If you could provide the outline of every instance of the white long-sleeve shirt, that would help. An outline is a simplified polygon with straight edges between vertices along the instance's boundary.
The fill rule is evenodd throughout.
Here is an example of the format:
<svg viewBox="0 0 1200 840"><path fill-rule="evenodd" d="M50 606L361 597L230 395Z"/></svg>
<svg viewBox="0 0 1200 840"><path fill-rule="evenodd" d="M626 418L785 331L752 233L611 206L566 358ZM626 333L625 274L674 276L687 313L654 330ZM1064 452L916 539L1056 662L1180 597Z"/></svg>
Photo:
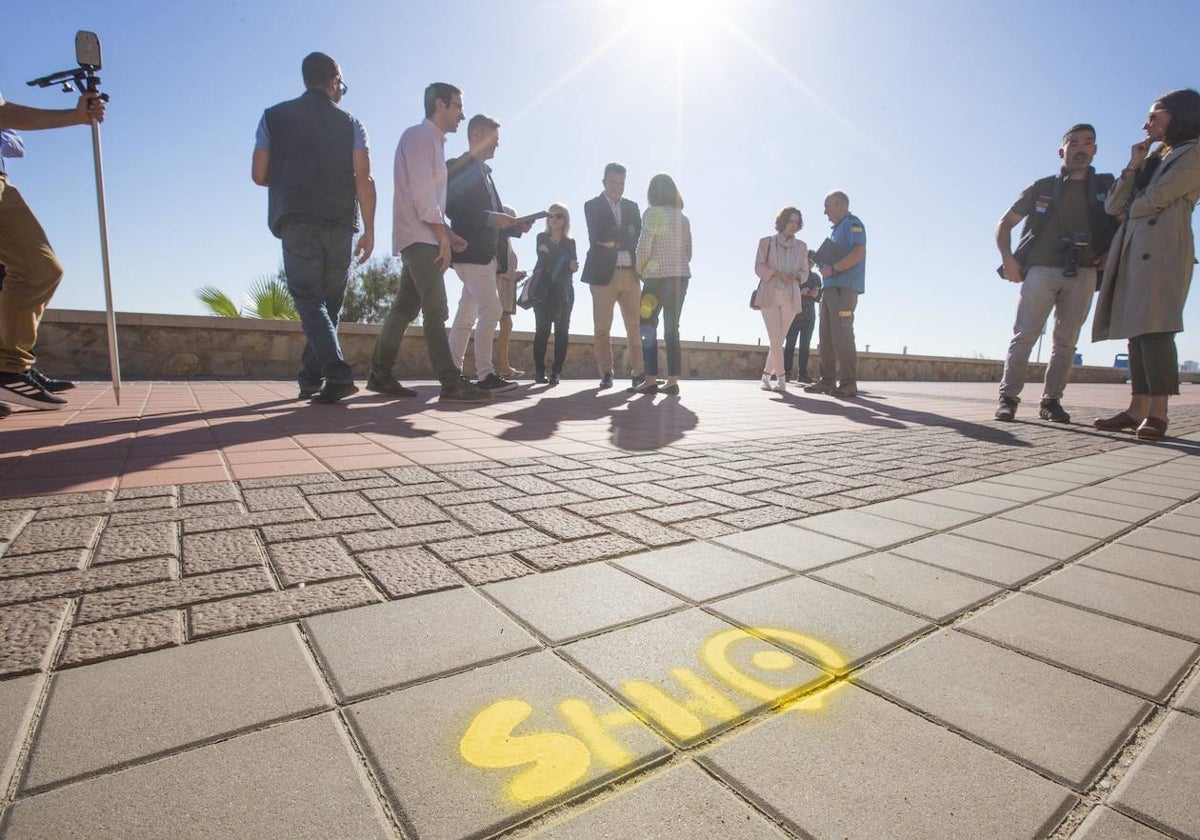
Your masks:
<svg viewBox="0 0 1200 840"><path fill-rule="evenodd" d="M421 123L411 127L402 134L395 153L392 251L393 255L399 255L403 249L414 243L437 244L437 238L431 225L446 225L445 212L447 189L447 170L444 150L445 134L427 118Z"/></svg>

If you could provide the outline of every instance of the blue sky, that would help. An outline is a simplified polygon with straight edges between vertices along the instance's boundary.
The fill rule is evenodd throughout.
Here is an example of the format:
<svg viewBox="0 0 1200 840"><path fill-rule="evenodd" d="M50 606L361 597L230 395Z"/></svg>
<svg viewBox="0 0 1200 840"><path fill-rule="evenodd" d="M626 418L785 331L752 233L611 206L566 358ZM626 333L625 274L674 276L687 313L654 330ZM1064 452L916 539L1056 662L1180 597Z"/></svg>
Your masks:
<svg viewBox="0 0 1200 840"><path fill-rule="evenodd" d="M493 164L501 197L523 213L559 200L571 208L576 239L586 240L581 205L599 192L603 165L615 159L629 167L627 195L644 207L646 184L659 171L677 178L695 238L693 278L681 325L683 338L752 342L766 335L759 316L747 308L757 239L769 233L778 208L793 203L805 213L804 239L815 247L829 231L820 207L828 190L843 188L868 230L867 293L860 302L856 335L873 351L1002 357L1010 335L1018 290L995 276L994 225L1026 184L1056 170L1058 137L1069 124L1088 120L1098 126L1098 169L1120 170L1154 97L1175 87L1200 85L1194 56L1200 4L1163 0L1141 12L1128 3L787 2L776 0L571 0L506 4L278 0L196 3L67 1L9 16L0 67L0 89L8 99L42 107L68 107L68 95L25 87L25 80L73 65L75 29L95 29L104 44L103 87L114 97L102 132L116 306L123 311L201 314L193 290L211 282L237 297L258 277L277 269L280 249L265 227L266 192L249 181L254 129L264 107L300 93L299 62L305 53L319 49L340 60L350 91L342 104L368 127L380 201L376 230L379 254L390 244L391 161L399 134L422 117L420 92L433 79L462 86L467 114L486 112L502 122L501 145ZM86 129L27 134L27 160L9 162L9 172L43 222L68 271L53 306L97 310L103 303L90 145ZM1200 359L1200 295L1192 294L1179 343L1181 359ZM1123 342L1090 343L1090 322L1078 348L1087 363L1110 364ZM590 332L590 308L584 295L572 320L575 332ZM465 149L465 126L446 145L451 156ZM517 248L527 267L534 248L529 236ZM532 329L532 316L521 313L516 329Z"/></svg>

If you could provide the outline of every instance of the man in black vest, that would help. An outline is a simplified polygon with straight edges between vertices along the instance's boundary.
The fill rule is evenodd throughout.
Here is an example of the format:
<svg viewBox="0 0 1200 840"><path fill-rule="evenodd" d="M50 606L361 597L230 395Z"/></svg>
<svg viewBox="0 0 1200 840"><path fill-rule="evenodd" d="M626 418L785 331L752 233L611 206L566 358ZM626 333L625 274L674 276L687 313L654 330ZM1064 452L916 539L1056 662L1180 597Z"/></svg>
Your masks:
<svg viewBox="0 0 1200 840"><path fill-rule="evenodd" d="M376 196L365 129L355 118L336 106L347 91L339 64L323 52L306 55L301 68L306 90L301 96L266 109L258 127L251 174L255 184L268 187L268 219L271 232L282 241L284 271L307 341L300 360L299 398L319 403L334 403L358 391L337 339L337 327L351 263L353 239L361 207L363 228L352 255L359 261L367 260L373 249Z"/></svg>
<svg viewBox="0 0 1200 840"><path fill-rule="evenodd" d="M995 419L1013 421L1026 378L1030 351L1043 331L1051 309L1055 315L1052 352L1046 370L1039 417L1054 422L1069 423L1071 419L1060 403L1073 362L1079 332L1090 310L1092 295L1097 287L1097 272L1118 223L1104 211L1104 201L1114 181L1112 174L1097 174L1091 164L1097 150L1093 126L1079 123L1065 132L1058 154L1064 163L1059 174L1040 179L1025 190L997 225L996 241L1003 263L998 273L1009 282L1022 284L1016 318L1002 378ZM1027 219L1016 251L1011 250L1011 231L1022 219Z"/></svg>

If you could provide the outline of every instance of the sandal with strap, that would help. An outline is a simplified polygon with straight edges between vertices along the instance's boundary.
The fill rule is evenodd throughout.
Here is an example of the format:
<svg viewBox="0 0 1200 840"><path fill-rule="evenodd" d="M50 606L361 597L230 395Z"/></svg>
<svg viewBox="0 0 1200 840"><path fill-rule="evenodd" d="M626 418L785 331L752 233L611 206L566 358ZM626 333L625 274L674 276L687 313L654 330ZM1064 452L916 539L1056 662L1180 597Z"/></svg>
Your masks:
<svg viewBox="0 0 1200 840"><path fill-rule="evenodd" d="M1096 429L1107 431L1134 431L1138 429L1140 421L1134 418L1126 412L1123 411L1113 416L1106 418L1098 418L1094 420L1093 424Z"/></svg>
<svg viewBox="0 0 1200 840"><path fill-rule="evenodd" d="M1148 416L1137 429L1135 435L1138 440L1156 441L1161 440L1165 437L1168 424L1166 420L1161 419Z"/></svg>

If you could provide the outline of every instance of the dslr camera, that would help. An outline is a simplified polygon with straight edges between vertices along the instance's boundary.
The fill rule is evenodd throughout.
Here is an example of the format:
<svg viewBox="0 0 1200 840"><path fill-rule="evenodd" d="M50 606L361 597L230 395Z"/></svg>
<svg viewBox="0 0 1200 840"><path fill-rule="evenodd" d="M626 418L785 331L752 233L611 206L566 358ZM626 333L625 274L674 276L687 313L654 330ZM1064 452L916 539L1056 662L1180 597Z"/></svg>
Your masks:
<svg viewBox="0 0 1200 840"><path fill-rule="evenodd" d="M1060 240L1060 247L1063 252L1063 276L1068 277L1078 276L1079 250L1090 246L1090 235L1086 232L1073 232L1064 236Z"/></svg>

